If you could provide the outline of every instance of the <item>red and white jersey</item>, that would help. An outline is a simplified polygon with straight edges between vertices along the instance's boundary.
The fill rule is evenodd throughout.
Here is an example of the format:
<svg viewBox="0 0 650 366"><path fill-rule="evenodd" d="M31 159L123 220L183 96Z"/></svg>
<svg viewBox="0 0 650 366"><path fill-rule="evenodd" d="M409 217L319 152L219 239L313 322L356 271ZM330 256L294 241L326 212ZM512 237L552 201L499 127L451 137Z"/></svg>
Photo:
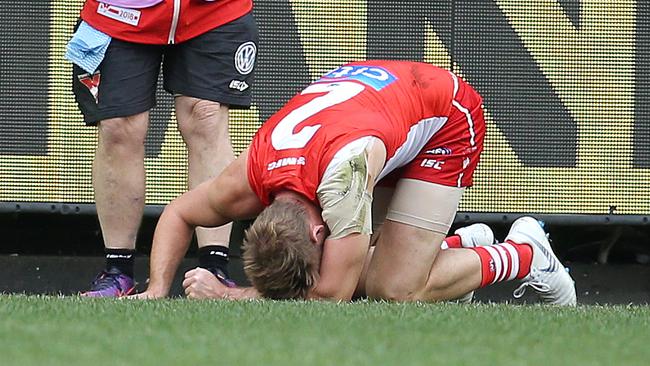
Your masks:
<svg viewBox="0 0 650 366"><path fill-rule="evenodd" d="M217 27L230 22L250 12L253 6L252 0L153 0L137 2L132 0L86 0L81 13L81 18L93 27L105 33L114 38L129 42L161 45L165 44L180 43L196 37Z"/></svg>
<svg viewBox="0 0 650 366"><path fill-rule="evenodd" d="M426 63L399 61L364 61L344 65L328 73L313 83L293 98L260 128L252 140L248 160L248 178L253 190L265 205L270 204L275 193L284 190L297 191L318 205L316 191L324 173L333 157L342 147L364 136L374 136L383 141L387 153L386 162L380 178L412 161L435 134L446 124L451 112L453 99L461 80L448 71Z"/></svg>

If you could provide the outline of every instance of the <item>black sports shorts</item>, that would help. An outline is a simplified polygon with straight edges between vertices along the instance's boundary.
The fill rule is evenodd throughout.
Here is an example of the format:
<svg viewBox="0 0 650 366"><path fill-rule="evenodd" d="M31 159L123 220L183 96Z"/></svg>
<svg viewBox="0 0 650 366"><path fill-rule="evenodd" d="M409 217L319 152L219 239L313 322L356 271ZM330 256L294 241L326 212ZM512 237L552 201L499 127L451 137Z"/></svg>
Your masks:
<svg viewBox="0 0 650 366"><path fill-rule="evenodd" d="M183 95L226 104L233 108L248 108L251 102L251 86L253 82L255 61L257 56L258 34L254 16L250 13L244 16L185 42L171 45L151 45L131 43L115 39L111 41L104 58L97 71L92 75L76 65L73 65L73 93L87 125L96 125L99 121L111 118L131 116L151 109L156 103L155 95L161 62L163 73L163 85L165 90L175 95Z"/></svg>

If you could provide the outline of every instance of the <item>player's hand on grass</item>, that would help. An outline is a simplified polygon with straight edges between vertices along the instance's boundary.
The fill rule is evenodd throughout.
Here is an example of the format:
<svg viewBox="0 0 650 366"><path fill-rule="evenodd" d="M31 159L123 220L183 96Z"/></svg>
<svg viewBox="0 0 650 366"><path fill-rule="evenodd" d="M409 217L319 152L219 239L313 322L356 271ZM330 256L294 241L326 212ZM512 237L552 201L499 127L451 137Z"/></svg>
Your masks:
<svg viewBox="0 0 650 366"><path fill-rule="evenodd" d="M229 288L220 282L215 275L206 269L202 268L195 268L185 273L185 278L182 284L187 298L198 299L223 299L227 298L227 292Z"/></svg>
<svg viewBox="0 0 650 366"><path fill-rule="evenodd" d="M144 300L153 299L157 299L165 297L167 295L158 292L150 291L148 288L147 290L141 293L136 294L128 296L127 298L129 299Z"/></svg>

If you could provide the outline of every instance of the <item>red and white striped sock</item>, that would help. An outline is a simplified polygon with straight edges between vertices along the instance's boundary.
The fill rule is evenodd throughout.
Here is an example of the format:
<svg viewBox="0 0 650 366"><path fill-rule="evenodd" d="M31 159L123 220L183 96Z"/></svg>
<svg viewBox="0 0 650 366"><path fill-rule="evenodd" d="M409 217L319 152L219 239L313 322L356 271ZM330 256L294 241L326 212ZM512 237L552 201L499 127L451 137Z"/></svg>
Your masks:
<svg viewBox="0 0 650 366"><path fill-rule="evenodd" d="M462 244L461 237L458 235L452 235L445 238L441 246L442 249L455 248L462 248Z"/></svg>
<svg viewBox="0 0 650 366"><path fill-rule="evenodd" d="M529 273L532 260L532 247L528 244L518 244L511 242L507 242L501 244L469 248L476 251L480 258L482 274L481 288L498 282L524 278Z"/></svg>

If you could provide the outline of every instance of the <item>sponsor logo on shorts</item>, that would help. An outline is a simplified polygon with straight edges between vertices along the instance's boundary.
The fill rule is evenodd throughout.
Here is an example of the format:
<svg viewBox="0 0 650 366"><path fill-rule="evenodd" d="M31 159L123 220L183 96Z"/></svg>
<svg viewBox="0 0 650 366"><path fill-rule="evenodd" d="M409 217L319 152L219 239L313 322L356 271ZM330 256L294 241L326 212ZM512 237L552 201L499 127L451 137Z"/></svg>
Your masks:
<svg viewBox="0 0 650 366"><path fill-rule="evenodd" d="M282 158L272 162L268 164L267 169L268 171L278 168L291 165L304 165L306 164L306 160L304 156L299 156L301 157L292 157Z"/></svg>
<svg viewBox="0 0 650 366"><path fill-rule="evenodd" d="M79 75L77 76L79 80L83 85L87 87L89 91L95 100L96 103L98 103L98 88L100 83L101 77L100 71L97 71L92 75L88 73Z"/></svg>
<svg viewBox="0 0 650 366"><path fill-rule="evenodd" d="M476 152L478 149L478 147L474 146L470 146L472 147L468 147L464 149L463 150L462 154L470 154Z"/></svg>
<svg viewBox="0 0 650 366"><path fill-rule="evenodd" d="M138 26L141 15L141 11L133 9L124 8L113 5L104 4L100 2L96 13L118 21L124 23L134 26Z"/></svg>
<svg viewBox="0 0 650 366"><path fill-rule="evenodd" d="M240 45L237 50L235 54L234 59L235 66L238 72L243 75L249 74L252 71L255 64L256 54L256 46L254 42L250 41Z"/></svg>
<svg viewBox="0 0 650 366"><path fill-rule="evenodd" d="M450 155L452 152L453 151L449 148L445 147L438 147L433 149L425 151L426 154L439 155Z"/></svg>
<svg viewBox="0 0 650 366"><path fill-rule="evenodd" d="M242 92L250 87L249 86L245 81L236 80L232 80L229 85L229 88L233 89L238 90L241 92Z"/></svg>
<svg viewBox="0 0 650 366"><path fill-rule="evenodd" d="M442 170L442 167L445 163L446 162L434 159L423 159L420 165L423 167L428 168L432 168L438 170Z"/></svg>

